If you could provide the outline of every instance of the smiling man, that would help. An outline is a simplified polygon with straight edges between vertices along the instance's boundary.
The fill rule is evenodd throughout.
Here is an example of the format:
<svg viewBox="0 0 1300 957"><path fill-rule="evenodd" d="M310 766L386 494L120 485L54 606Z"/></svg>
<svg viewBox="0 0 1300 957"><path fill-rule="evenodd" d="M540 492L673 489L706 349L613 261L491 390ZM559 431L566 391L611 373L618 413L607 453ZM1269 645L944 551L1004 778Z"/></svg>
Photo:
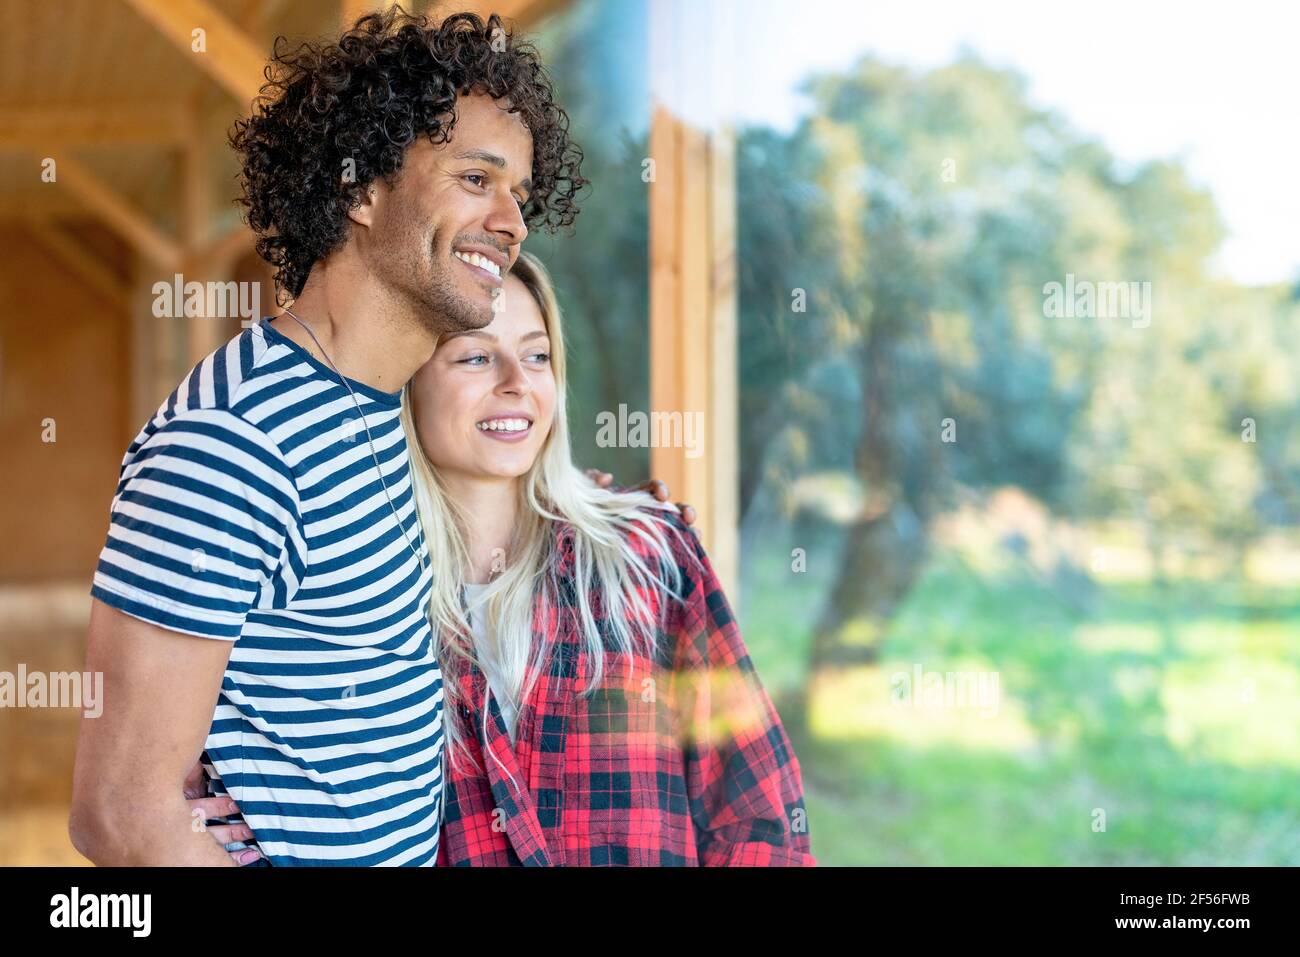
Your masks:
<svg viewBox="0 0 1300 957"><path fill-rule="evenodd" d="M242 205L291 308L251 328L196 366L144 427L126 452L94 585L87 669L104 673L108 705L99 719L82 721L69 832L81 853L102 864L231 864L221 844L255 837L276 865L362 864L429 865L437 858L443 776L442 675L432 652L427 606L434 575L412 502L407 445L399 422L401 387L430 356L439 337L484 327L530 227L556 228L573 222L581 156L534 49L507 35L498 21L462 13L436 24L393 11L363 18L337 43L276 49L272 83L252 116L237 123L230 142L242 157ZM187 804L183 790L202 751L219 797ZM233 811L232 797L247 823L204 829L204 819Z"/></svg>

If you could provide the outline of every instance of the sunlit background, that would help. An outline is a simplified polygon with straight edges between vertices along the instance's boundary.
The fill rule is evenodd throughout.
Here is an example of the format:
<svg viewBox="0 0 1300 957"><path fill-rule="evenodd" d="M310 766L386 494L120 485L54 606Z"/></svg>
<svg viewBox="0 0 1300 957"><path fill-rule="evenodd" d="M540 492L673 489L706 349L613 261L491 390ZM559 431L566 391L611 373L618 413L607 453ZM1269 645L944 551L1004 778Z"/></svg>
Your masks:
<svg viewBox="0 0 1300 957"><path fill-rule="evenodd" d="M653 473L701 508L701 532L728 586L753 658L793 737L807 789L813 851L823 864L1300 864L1300 242L1300 126L1295 121L1297 17L1280 4L918 2L551 0L493 5L533 35L555 78L593 185L572 235L530 237L527 245L551 266L569 326L576 455L629 485ZM238 321L154 319L146 290L179 270L197 279L266 279L232 206L234 166L221 134L246 106L247 62L266 55L274 35L322 36L372 5L331 0L185 0L186 15L217 17L239 35L198 60L178 42L164 3L147 0L8 2L0 32L0 448L0 671L79 669L90 581L125 444L193 362L238 329ZM76 711L0 710L0 864L78 863L65 832ZM705 453L601 445L596 416L620 407L705 412ZM1096 305L1053 310L1050 284L1120 284L1135 295L1118 314ZM42 183L41 160L59 157L60 184Z"/></svg>

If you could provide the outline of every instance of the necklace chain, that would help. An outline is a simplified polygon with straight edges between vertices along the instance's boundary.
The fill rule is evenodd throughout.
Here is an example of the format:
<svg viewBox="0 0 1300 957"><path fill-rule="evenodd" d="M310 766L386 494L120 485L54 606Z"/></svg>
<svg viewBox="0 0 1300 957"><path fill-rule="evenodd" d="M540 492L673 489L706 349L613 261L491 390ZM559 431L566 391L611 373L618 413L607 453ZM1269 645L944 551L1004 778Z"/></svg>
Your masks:
<svg viewBox="0 0 1300 957"><path fill-rule="evenodd" d="M401 520L386 483L368 424L355 391L329 355L324 349L316 335L306 323L287 307L282 310L297 322L310 337L349 393L365 431L372 458L384 493L399 529L422 570L426 568L426 562L413 542Z"/></svg>

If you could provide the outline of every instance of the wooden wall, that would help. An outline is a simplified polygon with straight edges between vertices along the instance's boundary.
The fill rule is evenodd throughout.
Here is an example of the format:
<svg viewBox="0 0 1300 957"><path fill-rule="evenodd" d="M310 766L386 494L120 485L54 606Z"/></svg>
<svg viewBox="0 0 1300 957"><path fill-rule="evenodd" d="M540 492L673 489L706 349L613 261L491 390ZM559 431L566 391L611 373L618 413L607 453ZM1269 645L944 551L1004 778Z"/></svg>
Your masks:
<svg viewBox="0 0 1300 957"><path fill-rule="evenodd" d="M107 530L108 510L123 452L139 423L128 423L130 392L130 337L126 310L69 269L21 223L0 223L0 248L6 251L0 267L0 582L27 582L64 578L89 579ZM43 419L54 419L54 442L42 441Z"/></svg>

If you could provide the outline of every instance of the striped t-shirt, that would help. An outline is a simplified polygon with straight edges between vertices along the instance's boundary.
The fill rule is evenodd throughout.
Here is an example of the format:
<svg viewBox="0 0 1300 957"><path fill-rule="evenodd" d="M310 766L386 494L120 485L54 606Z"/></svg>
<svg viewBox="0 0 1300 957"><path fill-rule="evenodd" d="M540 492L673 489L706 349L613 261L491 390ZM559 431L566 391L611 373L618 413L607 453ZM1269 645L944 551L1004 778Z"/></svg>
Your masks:
<svg viewBox="0 0 1300 957"><path fill-rule="evenodd" d="M412 498L406 439L400 425L400 397L351 380L398 516L388 501L354 401L337 374L263 320L197 365L128 447L112 506L109 534L94 577L93 596L135 617L175 631L234 643L205 747L207 758L253 830L259 845L274 865L433 865L437 856L443 779L442 682L426 613L433 578Z"/></svg>

